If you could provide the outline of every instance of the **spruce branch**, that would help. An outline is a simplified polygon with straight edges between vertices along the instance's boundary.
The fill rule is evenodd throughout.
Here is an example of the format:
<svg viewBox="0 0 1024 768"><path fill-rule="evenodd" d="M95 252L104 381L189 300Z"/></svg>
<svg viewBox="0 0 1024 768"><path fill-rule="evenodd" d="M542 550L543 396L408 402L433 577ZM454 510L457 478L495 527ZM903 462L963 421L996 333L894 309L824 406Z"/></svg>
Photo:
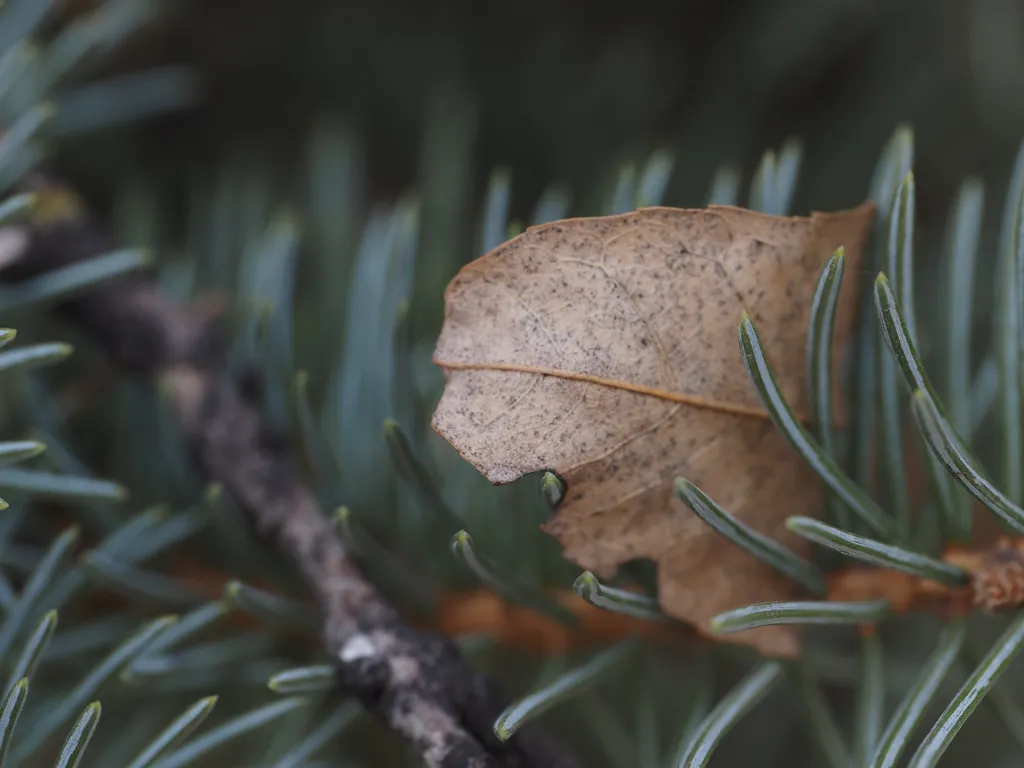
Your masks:
<svg viewBox="0 0 1024 768"><path fill-rule="evenodd" d="M119 276L60 300L55 307L62 316L89 334L124 373L153 378L168 391L187 445L206 481L218 483L246 513L254 528L292 562L317 600L322 620L322 642L334 661L342 687L397 733L410 740L429 766L437 768L519 766L570 767L577 761L530 723L503 744L493 735L492 726L507 704L494 680L472 671L451 639L411 628L362 575L288 455L283 439L272 433L226 372L224 351L217 337L215 318L208 310L180 305L160 293L152 276L138 272ZM114 249L100 226L66 188L42 175L33 175L24 186L39 197L41 214L27 224L27 246L21 257L5 267L0 278L17 284L52 270L69 267Z"/></svg>

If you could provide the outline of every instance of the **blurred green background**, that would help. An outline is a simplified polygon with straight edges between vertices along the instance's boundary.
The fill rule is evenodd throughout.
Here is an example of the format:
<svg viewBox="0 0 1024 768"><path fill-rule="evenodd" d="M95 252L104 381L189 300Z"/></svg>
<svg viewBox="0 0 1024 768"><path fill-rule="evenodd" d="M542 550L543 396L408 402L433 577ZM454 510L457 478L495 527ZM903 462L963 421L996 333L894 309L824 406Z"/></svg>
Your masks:
<svg viewBox="0 0 1024 768"><path fill-rule="evenodd" d="M762 151L793 134L804 139L807 154L795 208L841 206L861 200L880 148L899 120L915 126L922 223L939 221L955 185L970 172L1003 182L1024 126L1024 8L1013 0L751 0L613 3L551 1L490 3L377 0L373 2L180 0L165 4L162 20L139 35L110 65L127 69L146 64L186 63L198 68L202 97L193 109L114 133L64 144L59 161L98 194L125 176L159 180L169 190L183 183L185 171L246 155L272 160L282 177L293 176L308 156L308 143L321 119L343 120L358 137L370 196L390 197L435 174L469 181L450 201L435 201L428 220L470 217L489 169L502 164L513 169L514 210L525 216L544 186L555 179L571 187L581 207L594 206L621 162L641 159L657 146L679 153L667 197L673 204L701 204L716 166L732 160L749 175Z"/></svg>
<svg viewBox="0 0 1024 768"><path fill-rule="evenodd" d="M721 0L634 3L534 1L495 3L377 0L373 2L177 0L108 65L113 71L170 63L196 67L199 97L191 108L126 128L64 141L55 162L107 212L119 188L142 182L158 191L163 231L182 232L182 200L195 176L259 159L277 196L306 206L311 200L306 173L317 137L341 125L355 143L349 159L362 182L350 186L360 205L389 200L417 185L424 207L415 303L426 335L436 329L439 293L459 263L479 254L472 239L488 174L497 165L512 171L512 218L527 218L545 186L555 182L572 191L573 213L594 212L606 199L623 163L641 162L656 148L676 153L665 202L672 205L702 205L716 167L730 162L749 179L763 150L796 135L805 143L804 165L794 201L795 212L852 205L862 200L881 145L900 121L915 128L919 219L925 237L939 233L956 186L969 174L981 175L996 190L1003 190L1024 125L1024 9L1016 0ZM1002 202L989 194L990 210Z"/></svg>

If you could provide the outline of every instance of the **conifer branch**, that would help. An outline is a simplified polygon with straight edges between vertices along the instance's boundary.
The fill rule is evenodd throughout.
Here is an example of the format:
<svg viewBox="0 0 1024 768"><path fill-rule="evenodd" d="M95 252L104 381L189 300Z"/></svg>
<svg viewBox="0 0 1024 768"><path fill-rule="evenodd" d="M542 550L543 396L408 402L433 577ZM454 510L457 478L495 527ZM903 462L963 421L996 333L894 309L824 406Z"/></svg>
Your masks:
<svg viewBox="0 0 1024 768"><path fill-rule="evenodd" d="M360 572L291 460L282 439L270 433L256 409L244 399L224 369L224 347L217 335L215 313L197 306L187 307L161 295L151 275L137 272L106 281L64 301L56 309L65 318L88 333L124 373L152 378L167 386L190 452L208 481L220 483L246 513L254 528L292 561L318 602L322 618L322 642L337 666L341 685L393 730L410 740L431 768L537 767L552 768L576 766L575 759L529 724L504 744L495 737L492 725L507 703L493 680L472 671L451 639L409 627ZM39 197L33 220L24 226L26 249L0 272L4 281L22 281L112 250L109 238L70 190L42 175L33 175L24 186Z"/></svg>

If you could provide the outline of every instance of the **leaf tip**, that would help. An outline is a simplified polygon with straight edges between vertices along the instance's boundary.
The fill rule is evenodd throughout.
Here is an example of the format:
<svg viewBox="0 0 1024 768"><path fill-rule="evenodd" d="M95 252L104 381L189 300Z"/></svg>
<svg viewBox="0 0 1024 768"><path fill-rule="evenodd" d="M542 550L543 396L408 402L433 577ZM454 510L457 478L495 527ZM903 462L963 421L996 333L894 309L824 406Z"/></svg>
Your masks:
<svg viewBox="0 0 1024 768"><path fill-rule="evenodd" d="M351 509L343 504L335 509L332 515L332 522L334 526L343 528L349 525L351 518Z"/></svg>
<svg viewBox="0 0 1024 768"><path fill-rule="evenodd" d="M472 544L472 538L468 532L464 529L461 529L452 536L452 544L453 550L458 551L464 547Z"/></svg>
<svg viewBox="0 0 1024 768"><path fill-rule="evenodd" d="M238 580L231 580L225 584L224 591L224 597L229 601L234 602L244 589L242 582Z"/></svg>
<svg viewBox="0 0 1024 768"><path fill-rule="evenodd" d="M40 117L44 121L52 119L58 112L58 108L56 102L50 98L39 103L37 107L39 111Z"/></svg>
<svg viewBox="0 0 1024 768"><path fill-rule="evenodd" d="M214 504L218 503L223 493L223 487L221 483L217 482L210 482L205 487L203 493L204 501L209 504Z"/></svg>
<svg viewBox="0 0 1024 768"><path fill-rule="evenodd" d="M708 629L713 633L723 633L727 626L727 614L718 614L710 619L708 622Z"/></svg>
<svg viewBox="0 0 1024 768"><path fill-rule="evenodd" d="M684 501L692 493L695 488L694 484L686 478L676 478L674 482L674 492L677 497Z"/></svg>
<svg viewBox="0 0 1024 768"><path fill-rule="evenodd" d="M509 728L504 720L505 719L500 719L493 725L493 731L496 737L502 742L506 742L514 733L514 729Z"/></svg>
<svg viewBox="0 0 1024 768"><path fill-rule="evenodd" d="M575 580L573 586L574 591L581 597L586 598L589 593L596 587L597 583L596 576L588 570L581 573Z"/></svg>
<svg viewBox="0 0 1024 768"><path fill-rule="evenodd" d="M788 517L785 524L787 529L793 532L805 529L808 527L821 526L822 522L814 518L802 515L793 515Z"/></svg>
<svg viewBox="0 0 1024 768"><path fill-rule="evenodd" d="M558 507L564 497L565 489L565 484L554 472L546 471L543 475L541 481L541 491L550 507L554 508Z"/></svg>

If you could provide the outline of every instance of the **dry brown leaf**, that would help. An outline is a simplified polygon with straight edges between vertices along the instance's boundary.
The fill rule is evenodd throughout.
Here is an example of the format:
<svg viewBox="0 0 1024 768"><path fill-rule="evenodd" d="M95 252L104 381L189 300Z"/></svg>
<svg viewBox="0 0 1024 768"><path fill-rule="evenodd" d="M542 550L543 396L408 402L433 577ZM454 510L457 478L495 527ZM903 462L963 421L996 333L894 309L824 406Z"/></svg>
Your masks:
<svg viewBox="0 0 1024 768"><path fill-rule="evenodd" d="M672 492L673 478L686 477L741 520L803 552L807 546L783 528L788 515L818 515L821 485L768 418L742 364L736 332L743 308L754 318L782 391L798 412L805 413L805 340L813 291L822 265L837 246L846 247L846 268L836 327L837 349L852 330L862 250L875 209L867 203L851 211L802 217L777 217L728 206L693 209L651 208L616 216L566 220L530 229L463 268L447 287L445 320L433 359L445 372L445 389L433 417L433 427L494 484L502 484L539 470L553 470L567 482L567 493L546 530L560 541L568 558L608 579L623 562L646 557L658 563L660 601L666 613L704 629L714 614L752 602L788 599L798 594L796 586L704 525ZM768 627L723 638L754 645L767 655L790 656L799 650L799 634L791 627Z"/></svg>

